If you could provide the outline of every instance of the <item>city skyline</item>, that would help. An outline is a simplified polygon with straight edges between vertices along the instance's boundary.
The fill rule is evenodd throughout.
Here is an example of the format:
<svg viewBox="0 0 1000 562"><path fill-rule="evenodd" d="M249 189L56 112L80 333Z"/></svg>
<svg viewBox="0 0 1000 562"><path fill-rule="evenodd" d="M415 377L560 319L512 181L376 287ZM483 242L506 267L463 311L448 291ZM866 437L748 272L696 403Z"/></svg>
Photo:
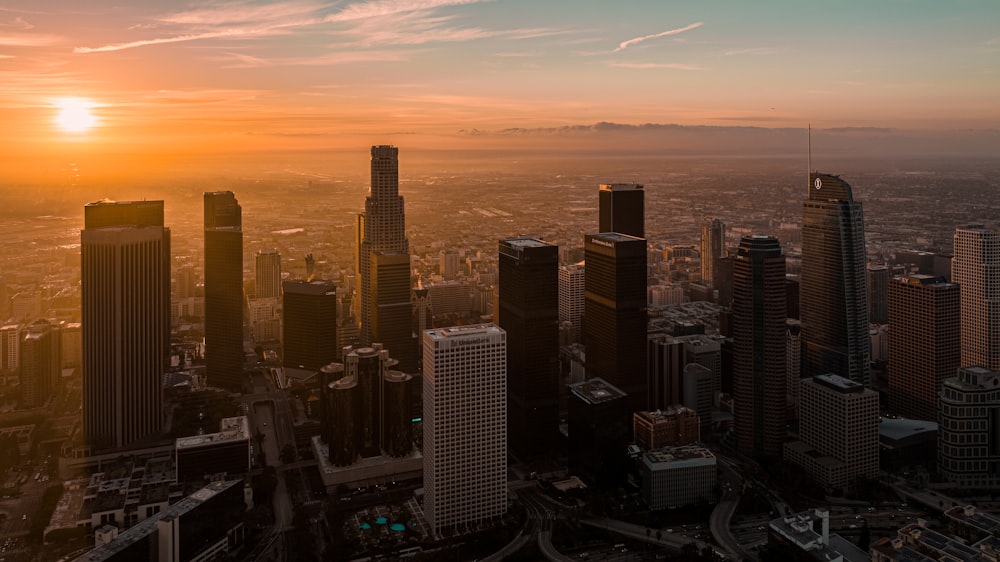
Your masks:
<svg viewBox="0 0 1000 562"><path fill-rule="evenodd" d="M808 7L786 2L738 3L709 7L670 2L633 3L613 9L595 5L582 9L558 1L536 6L519 0L378 0L329 4L305 0L263 3L242 1L185 6L149 1L117 7L56 2L41 7L19 0L0 9L0 98L10 140L19 139L3 169L29 158L46 163L91 159L91 172L135 174L134 166L167 166L181 159L222 154L346 149L414 139L427 148L571 147L623 131L677 133L666 125L802 129L809 123L836 136L844 128L861 128L859 134L892 134L897 130L935 131L947 136L967 128L991 131L984 139L994 145L1000 121L1000 80L994 69L1000 38L992 27L1000 8L987 1L942 4L926 1ZM131 155L129 164L113 168L109 153Z"/></svg>

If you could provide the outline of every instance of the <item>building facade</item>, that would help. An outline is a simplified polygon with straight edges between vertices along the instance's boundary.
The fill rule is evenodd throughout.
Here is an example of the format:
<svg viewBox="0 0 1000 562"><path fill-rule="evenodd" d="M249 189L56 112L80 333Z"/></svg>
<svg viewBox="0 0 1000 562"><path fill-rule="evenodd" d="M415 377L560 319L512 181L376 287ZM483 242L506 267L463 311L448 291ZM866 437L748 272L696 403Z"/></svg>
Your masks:
<svg viewBox="0 0 1000 562"><path fill-rule="evenodd" d="M280 297L281 285L281 257L279 252L275 249L262 249L256 254L255 261L255 294L256 298L276 298Z"/></svg>
<svg viewBox="0 0 1000 562"><path fill-rule="evenodd" d="M977 225L959 227L954 234L954 256L952 260L951 281L961 286L961 367L979 366L1000 371L1000 231Z"/></svg>
<svg viewBox="0 0 1000 562"><path fill-rule="evenodd" d="M836 489L852 488L859 478L872 479L879 475L879 394L858 383L835 374L827 374L801 380L800 389L800 429L799 440L785 444L785 459L803 468L810 477L824 487Z"/></svg>
<svg viewBox="0 0 1000 562"><path fill-rule="evenodd" d="M424 513L434 537L443 537L464 530L466 525L501 517L507 510L507 420L506 393L507 335L500 327L490 324L426 330L423 335L423 405Z"/></svg>
<svg viewBox="0 0 1000 562"><path fill-rule="evenodd" d="M411 371L415 368L418 344L410 329L409 243L405 231L404 198L398 194L398 149L392 145L371 146L371 186L365 201L365 211L358 216L356 270L360 276L359 321L361 345L369 345L376 341L381 342L399 362L402 370ZM405 263L405 283L401 280ZM405 311L405 321L400 323Z"/></svg>
<svg viewBox="0 0 1000 562"><path fill-rule="evenodd" d="M1000 485L1000 395L1000 372L979 366L959 368L957 376L944 381L940 397L940 412L938 454L938 469L942 478L960 487L982 489L994 488Z"/></svg>
<svg viewBox="0 0 1000 562"><path fill-rule="evenodd" d="M579 344L582 340L582 324L585 302L585 262L579 262L575 264L560 267L558 272L559 294L559 323L569 322L572 327L572 341Z"/></svg>
<svg viewBox="0 0 1000 562"><path fill-rule="evenodd" d="M333 282L322 280L307 281L299 280L283 282L282 327L283 367L288 368L318 371L325 365L338 360L339 352L337 337L337 293Z"/></svg>
<svg viewBox="0 0 1000 562"><path fill-rule="evenodd" d="M507 333L507 366L508 446L522 462L534 457L554 454L558 449L559 402L560 378L559 369L558 246L532 238L520 237L500 240L498 251L499 286L497 324Z"/></svg>
<svg viewBox="0 0 1000 562"><path fill-rule="evenodd" d="M31 408L43 406L56 391L61 371L60 347L61 340L59 328L44 320L38 320L25 328L20 347L20 387L22 408Z"/></svg>
<svg viewBox="0 0 1000 562"><path fill-rule="evenodd" d="M705 448L697 446L673 447L662 451L652 451L644 453L641 458L640 469L642 477L642 494L650 510L671 509L696 504L713 503L716 497L717 479L716 458L712 452Z"/></svg>
<svg viewBox="0 0 1000 562"><path fill-rule="evenodd" d="M615 232L640 238L644 238L644 195L643 184L602 184L599 188L599 232Z"/></svg>
<svg viewBox="0 0 1000 562"><path fill-rule="evenodd" d="M121 449L158 434L163 427L161 379L168 360L170 325L170 230L163 225L163 201L114 202L102 201L85 206L85 226L81 233L81 289L84 434L88 444L97 449Z"/></svg>
<svg viewBox="0 0 1000 562"><path fill-rule="evenodd" d="M785 348L786 297L785 292L785 261L778 239L770 236L743 236L734 264L734 297L732 307L732 329L734 352L733 397L734 422L738 447L741 453L750 456L780 457L785 434L786 379Z"/></svg>
<svg viewBox="0 0 1000 562"><path fill-rule="evenodd" d="M586 370L588 378L600 377L625 392L634 410L646 409L649 392L646 377L646 335L647 331L646 306L646 239L612 232L585 235L585 257L586 261L584 343L586 350Z"/></svg>
<svg viewBox="0 0 1000 562"><path fill-rule="evenodd" d="M725 239L725 223L718 219L706 219L701 225L701 244L700 248L701 276L703 283L711 287L715 287L718 268L718 260L726 256Z"/></svg>
<svg viewBox="0 0 1000 562"><path fill-rule="evenodd" d="M205 192L204 197L205 289L205 355L207 384L233 391L241 390L243 379L243 330L244 324L242 214L240 205L231 191L218 192Z"/></svg>
<svg viewBox="0 0 1000 562"><path fill-rule="evenodd" d="M800 309L804 352L802 360L803 376L813 376L826 373L836 373L864 384L869 384L870 378L865 243L862 204L853 198L851 186L836 176L811 172L808 198L803 203Z"/></svg>
<svg viewBox="0 0 1000 562"><path fill-rule="evenodd" d="M960 286L930 275L914 274L893 279L888 286L888 316L890 327L888 334L888 376L890 409L893 413L900 416L936 422L938 418L938 396L944 380L955 376L960 360Z"/></svg>

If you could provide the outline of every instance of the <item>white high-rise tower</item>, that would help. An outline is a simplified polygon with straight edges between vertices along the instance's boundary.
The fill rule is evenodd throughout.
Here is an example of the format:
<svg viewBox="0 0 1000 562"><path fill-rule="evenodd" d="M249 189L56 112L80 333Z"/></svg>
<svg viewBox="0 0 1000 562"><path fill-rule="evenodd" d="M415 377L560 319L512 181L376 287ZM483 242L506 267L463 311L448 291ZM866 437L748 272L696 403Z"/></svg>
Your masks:
<svg viewBox="0 0 1000 562"><path fill-rule="evenodd" d="M961 367L981 366L994 371L1000 370L1000 231L979 225L972 225L957 228L954 237L954 254L951 281L960 284Z"/></svg>

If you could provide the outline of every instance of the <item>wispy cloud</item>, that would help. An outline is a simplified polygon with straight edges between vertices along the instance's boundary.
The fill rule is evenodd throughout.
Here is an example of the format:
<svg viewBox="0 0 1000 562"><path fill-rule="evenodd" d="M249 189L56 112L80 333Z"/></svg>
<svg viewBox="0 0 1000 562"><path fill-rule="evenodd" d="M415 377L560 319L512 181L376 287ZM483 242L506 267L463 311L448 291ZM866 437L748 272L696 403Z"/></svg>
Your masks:
<svg viewBox="0 0 1000 562"><path fill-rule="evenodd" d="M28 22L19 16L8 22L0 22L0 28L6 27L27 30L33 29L35 26L29 22Z"/></svg>
<svg viewBox="0 0 1000 562"><path fill-rule="evenodd" d="M369 0L369 1L352 4L337 12L326 16L325 21L332 22L338 22L351 21L411 12L431 10L442 7L480 3L485 0Z"/></svg>
<svg viewBox="0 0 1000 562"><path fill-rule="evenodd" d="M685 27L669 30L654 34L637 37L621 42L614 52L619 52L629 47L638 43L652 39L679 34L702 26L705 22L696 22Z"/></svg>
<svg viewBox="0 0 1000 562"><path fill-rule="evenodd" d="M0 32L0 46L29 47L33 47L54 45L63 42L63 38L50 34L24 33L6 33Z"/></svg>
<svg viewBox="0 0 1000 562"><path fill-rule="evenodd" d="M704 70L704 68L696 65L677 63L640 63L618 62L612 62L608 65L615 67L631 69L669 69L691 71L699 71Z"/></svg>
<svg viewBox="0 0 1000 562"><path fill-rule="evenodd" d="M254 57L238 53L228 53L220 59L224 68L249 68L272 67L305 66L331 66L362 62L389 62L410 60L412 52L381 50L379 51L361 51L333 52L320 55L297 57L278 57L270 58Z"/></svg>
<svg viewBox="0 0 1000 562"><path fill-rule="evenodd" d="M769 55L774 54L778 51L772 48L765 48L747 48L731 50L723 52L721 56L731 56L754 55Z"/></svg>
<svg viewBox="0 0 1000 562"><path fill-rule="evenodd" d="M110 44L98 47L75 47L73 53L84 54L117 51L146 46L193 41L206 39L229 38L256 36L274 33L276 28L252 28L230 29L201 33L179 35L149 39L138 40L129 42Z"/></svg>

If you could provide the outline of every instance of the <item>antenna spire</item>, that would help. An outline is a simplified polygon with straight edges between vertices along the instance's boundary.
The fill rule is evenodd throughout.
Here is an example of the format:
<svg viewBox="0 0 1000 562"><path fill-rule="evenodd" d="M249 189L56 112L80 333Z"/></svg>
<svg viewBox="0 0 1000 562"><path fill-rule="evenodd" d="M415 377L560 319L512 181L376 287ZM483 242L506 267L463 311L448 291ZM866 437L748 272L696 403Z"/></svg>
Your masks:
<svg viewBox="0 0 1000 562"><path fill-rule="evenodd" d="M809 123L807 130L807 188L808 190L811 182L812 165L811 167L811 123Z"/></svg>

